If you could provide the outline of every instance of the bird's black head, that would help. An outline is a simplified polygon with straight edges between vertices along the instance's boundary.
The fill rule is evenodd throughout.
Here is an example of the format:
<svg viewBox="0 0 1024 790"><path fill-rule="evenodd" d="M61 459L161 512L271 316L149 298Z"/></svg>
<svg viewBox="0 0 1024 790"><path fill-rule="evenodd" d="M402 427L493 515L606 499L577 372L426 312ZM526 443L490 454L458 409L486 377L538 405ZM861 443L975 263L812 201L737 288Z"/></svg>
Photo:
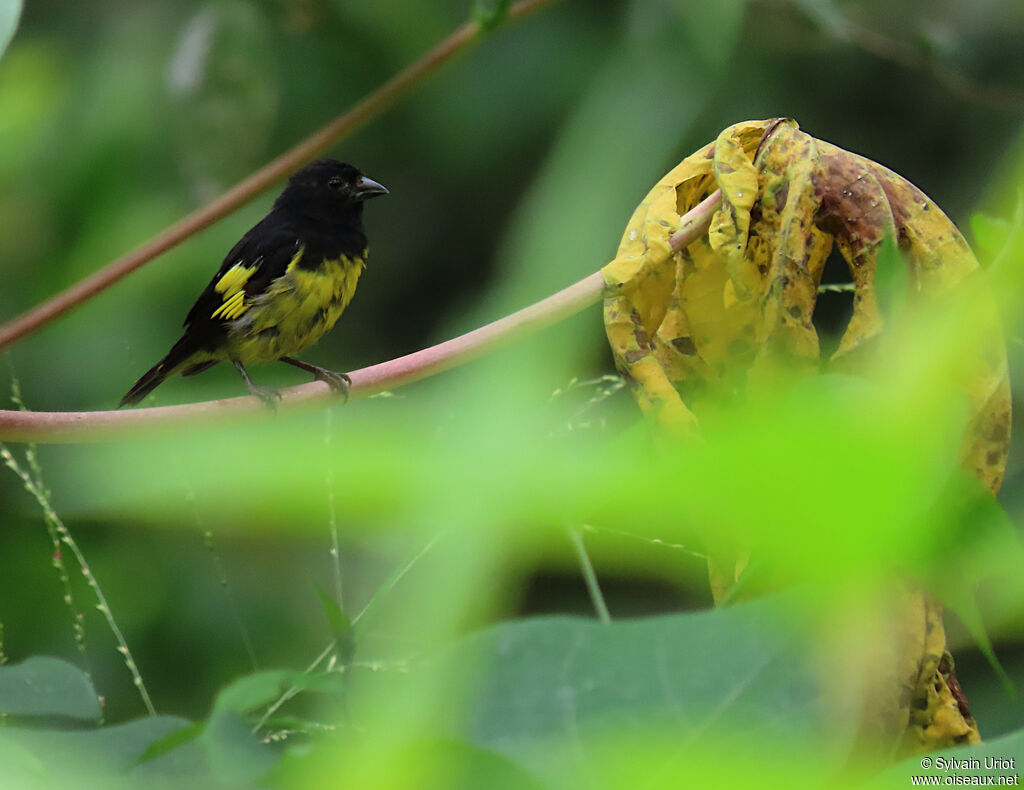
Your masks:
<svg viewBox="0 0 1024 790"><path fill-rule="evenodd" d="M299 170L291 177L287 186L275 203L275 209L282 209L313 219L332 223L361 217L362 203L367 199L389 193L384 186L365 176L352 165L331 159L320 159Z"/></svg>

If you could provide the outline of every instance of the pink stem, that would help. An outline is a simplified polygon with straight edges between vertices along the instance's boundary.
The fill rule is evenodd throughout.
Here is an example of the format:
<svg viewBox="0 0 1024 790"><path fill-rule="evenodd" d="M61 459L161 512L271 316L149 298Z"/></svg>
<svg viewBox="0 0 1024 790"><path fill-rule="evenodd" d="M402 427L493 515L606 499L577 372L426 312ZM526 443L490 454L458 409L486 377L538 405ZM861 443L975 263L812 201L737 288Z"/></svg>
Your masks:
<svg viewBox="0 0 1024 790"><path fill-rule="evenodd" d="M539 331L600 301L605 286L602 272L598 271L542 301L453 339L414 353L352 372L350 398L354 400L419 380L469 361L497 345L529 332ZM0 410L0 441L55 443L80 443L139 437L154 430L170 430L186 424L190 427L213 423L220 425L245 416L273 416L256 397L247 396L190 404L119 411L71 412L43 412ZM680 249L705 233L721 197L717 191L681 218L680 229L670 239L672 249ZM337 397L325 383L317 381L283 390L279 410L298 410L332 402Z"/></svg>

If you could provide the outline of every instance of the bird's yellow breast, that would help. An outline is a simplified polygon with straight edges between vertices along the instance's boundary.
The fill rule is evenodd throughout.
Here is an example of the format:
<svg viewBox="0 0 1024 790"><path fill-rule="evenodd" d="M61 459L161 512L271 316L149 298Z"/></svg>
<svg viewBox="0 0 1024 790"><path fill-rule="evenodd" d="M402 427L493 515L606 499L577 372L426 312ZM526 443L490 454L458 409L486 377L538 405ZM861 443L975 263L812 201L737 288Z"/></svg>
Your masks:
<svg viewBox="0 0 1024 790"><path fill-rule="evenodd" d="M227 346L228 355L242 363L274 361L283 356L295 354L313 344L334 325L352 298L364 266L365 255L355 258L346 256L325 260L314 269L305 269L298 265L304 252L300 249L282 276L272 281L265 292L247 298L246 310L230 325Z"/></svg>

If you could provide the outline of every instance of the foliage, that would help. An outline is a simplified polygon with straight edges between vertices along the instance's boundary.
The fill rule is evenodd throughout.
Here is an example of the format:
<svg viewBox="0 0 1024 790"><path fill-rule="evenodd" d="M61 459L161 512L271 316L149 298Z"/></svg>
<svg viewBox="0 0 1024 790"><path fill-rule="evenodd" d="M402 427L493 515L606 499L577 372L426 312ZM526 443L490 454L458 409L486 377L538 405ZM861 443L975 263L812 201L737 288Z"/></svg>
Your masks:
<svg viewBox="0 0 1024 790"><path fill-rule="evenodd" d="M562 386L610 367L593 314L412 389L314 414L98 446L38 448L52 511L77 534L85 567L102 583L160 715L149 718L99 613L87 612L89 672L38 655L75 653L59 586L45 581L53 549L19 480L6 476L0 618L10 663L0 668L0 780L13 787L600 787L906 785L920 759L877 771L891 756L857 738L867 668L876 664L901 576L929 589L963 617L950 641L988 753L1023 763L1020 713L988 666L969 668L979 639L1020 684L1022 622L1019 463L1012 460L1001 508L957 472L966 404L955 386L992 307L971 288L896 325L870 380L837 373L723 403L694 436L665 447L624 395ZM521 28L502 28L470 57L340 152L396 187L394 215L369 229L374 246L363 291L322 354L351 366L429 342L442 326L467 327L565 284L609 259L630 209L669 165L736 119L791 111L808 129L897 165L961 219L1019 131L1020 118L967 105L948 113L949 96L909 67L892 87L891 66L813 32L786 9L734 2L706 11L671 1L559 6ZM0 197L0 223L12 246L3 314L13 313L124 249L316 125L462 19L469 7L268 2L155 5L101 18L80 48L31 9L0 67L1 171L19 200ZM259 206L217 227L13 351L11 361L33 407L109 406L140 364L164 346L178 312ZM1019 334L1021 219L1011 208L1023 171L1011 156L974 231L1012 339ZM632 620L624 615L706 605L703 560L712 539L755 551L735 606ZM170 57L188 60L187 35L218 15L241 20L211 51L209 93L176 94L162 82ZM987 79L985 51L996 51L1013 13L998 4L944 56ZM613 621L529 616L546 608L587 611L569 527L579 530ZM571 606L535 598L538 578L569 577L580 589ZM227 378L181 382L168 400L234 394ZM900 314L903 283L885 255L887 313ZM253 134L220 157L236 119ZM124 102L105 114L89 109L115 88ZM70 6L56 17L72 28L83 12ZM1009 58L998 80L1020 83ZM927 16L955 28L958 12Z"/></svg>

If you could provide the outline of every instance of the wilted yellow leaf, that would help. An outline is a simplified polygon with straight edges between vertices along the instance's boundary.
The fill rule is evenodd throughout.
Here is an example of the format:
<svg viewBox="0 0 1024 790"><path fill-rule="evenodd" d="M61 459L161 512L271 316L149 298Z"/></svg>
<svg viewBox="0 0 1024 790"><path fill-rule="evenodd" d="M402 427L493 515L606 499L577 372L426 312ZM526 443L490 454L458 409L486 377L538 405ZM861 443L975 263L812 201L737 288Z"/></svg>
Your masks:
<svg viewBox="0 0 1024 790"><path fill-rule="evenodd" d="M904 178L874 162L807 135L789 118L735 124L664 176L639 205L626 227L616 258L605 267L605 327L618 368L629 383L643 411L671 430L692 431L702 413L717 407L733 392L792 381L819 371L827 361L831 370L857 371L884 326L875 281L878 254L886 234L894 234L907 265L910 299L939 299L980 269L961 233L932 201ZM1001 484L1010 435L1010 391L1002 338L994 309L983 346L977 349L978 364L967 388L971 420L962 449L962 465L995 493ZM812 323L822 271L834 244L848 263L855 290L852 317L831 360L821 360L817 333ZM668 243L683 215L718 188L723 196L707 234L675 253Z"/></svg>
<svg viewBox="0 0 1024 790"><path fill-rule="evenodd" d="M879 306L878 261L886 236L895 238L906 266L907 305L940 301L979 272L979 265L960 232L935 204L907 180L876 163L807 135L790 118L740 123L724 130L715 141L688 157L656 184L628 221L616 258L605 267L605 328L617 366L643 409L670 436L694 432L702 419L741 393L754 397L760 388L788 386L827 367L849 373L864 372L887 320ZM978 733L952 671L938 603L911 591L899 609L890 668L877 678L872 715L885 725L864 721L876 737L896 727L905 748L920 749L978 740ZM1010 436L1010 391L1003 340L994 303L988 317L981 316L969 372L962 382L970 415L960 454L961 465L995 494L1002 482ZM822 272L834 244L847 262L854 287L853 315L832 358L823 361L813 319ZM676 252L669 243L684 215L718 189L723 198L706 234ZM733 585L746 562L736 547L708 545L711 584L717 600Z"/></svg>

